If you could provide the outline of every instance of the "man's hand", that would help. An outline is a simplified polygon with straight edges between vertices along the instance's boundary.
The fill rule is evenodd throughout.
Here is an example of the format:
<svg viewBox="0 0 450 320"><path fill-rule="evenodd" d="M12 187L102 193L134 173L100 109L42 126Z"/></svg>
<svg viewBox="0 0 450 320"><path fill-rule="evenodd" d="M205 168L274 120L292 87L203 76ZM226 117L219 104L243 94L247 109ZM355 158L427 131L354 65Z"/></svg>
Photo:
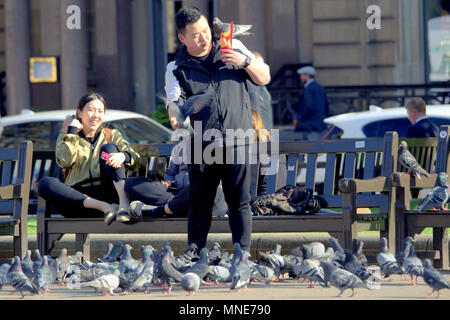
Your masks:
<svg viewBox="0 0 450 320"><path fill-rule="evenodd" d="M179 128L179 125L172 109L172 107L173 106L169 105L168 110L167 109L170 123L173 129L176 130Z"/></svg>
<svg viewBox="0 0 450 320"><path fill-rule="evenodd" d="M233 50L229 49L222 49L221 52L221 57L222 61L224 64L233 66L238 67L242 66L244 62L246 57L245 55Z"/></svg>
<svg viewBox="0 0 450 320"><path fill-rule="evenodd" d="M293 119L293 124L294 128L297 127L298 121L297 119Z"/></svg>
<svg viewBox="0 0 450 320"><path fill-rule="evenodd" d="M124 162L126 158L125 154L123 152L119 152L117 153L113 153L109 154L112 156L106 162L106 164L111 166L116 169L120 168Z"/></svg>

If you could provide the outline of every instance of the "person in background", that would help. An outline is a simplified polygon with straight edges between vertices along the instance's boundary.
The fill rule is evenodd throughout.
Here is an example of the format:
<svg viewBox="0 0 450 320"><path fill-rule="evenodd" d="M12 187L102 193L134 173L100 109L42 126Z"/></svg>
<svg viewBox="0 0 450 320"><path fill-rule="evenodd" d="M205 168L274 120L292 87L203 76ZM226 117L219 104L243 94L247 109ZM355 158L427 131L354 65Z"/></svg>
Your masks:
<svg viewBox="0 0 450 320"><path fill-rule="evenodd" d="M273 118L272 99L270 94L266 86L257 86L247 79L247 84L252 108L256 110L259 114L261 116L264 128L269 131L273 128ZM252 51L256 59L264 63L264 59L260 53L256 51Z"/></svg>
<svg viewBox="0 0 450 320"><path fill-rule="evenodd" d="M103 128L103 122L107 105L105 99L97 93L92 93L84 96L79 100L76 115L66 117L57 140L55 154L57 163L61 168L65 177L65 182L61 182L57 177L44 177L36 185L37 192L52 205L65 217L104 217L104 221L108 226L115 220L122 222L130 222L128 211L130 202L124 191L126 176L125 168L131 171L136 171L140 162L140 156L130 146L117 129Z"/></svg>
<svg viewBox="0 0 450 320"><path fill-rule="evenodd" d="M426 115L426 105L425 101L421 98L414 98L408 102L405 107L407 111L408 119L411 123L411 125L408 129L406 135L407 138L418 138L437 137L439 129Z"/></svg>
<svg viewBox="0 0 450 320"><path fill-rule="evenodd" d="M310 66L306 66L297 70L297 72L300 76L300 80L304 87L303 93L301 94L297 112L294 116L293 123L296 132L300 132L303 140L320 140L323 131L327 128L323 121L329 114L329 106L325 88L316 81L315 78L316 71L314 67Z"/></svg>

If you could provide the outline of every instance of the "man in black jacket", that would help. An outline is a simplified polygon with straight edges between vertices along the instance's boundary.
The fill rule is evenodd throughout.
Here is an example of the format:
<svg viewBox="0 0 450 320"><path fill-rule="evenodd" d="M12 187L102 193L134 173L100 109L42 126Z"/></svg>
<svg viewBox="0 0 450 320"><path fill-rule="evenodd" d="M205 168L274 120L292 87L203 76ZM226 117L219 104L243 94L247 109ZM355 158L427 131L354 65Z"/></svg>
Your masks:
<svg viewBox="0 0 450 320"><path fill-rule="evenodd" d="M421 98L414 98L408 102L406 106L408 118L412 125L408 128L406 136L408 138L416 138L437 137L439 129L432 121L427 118L426 113L426 105L425 101Z"/></svg>
<svg viewBox="0 0 450 320"><path fill-rule="evenodd" d="M179 105L183 105L187 98L213 90L214 96L210 104L197 113L189 116L193 128L200 123L202 127L201 137L206 130L214 130L225 136L228 130L244 129L244 131L252 129L251 108L245 80L250 80L257 85L266 85L270 80L270 71L267 65L255 59L253 54L237 39L233 39L233 50L220 49L218 39L213 39L210 27L206 19L196 7L184 7L176 15L176 25L179 39L184 45L177 54L175 60L167 65L165 90L168 100L175 102ZM199 250L205 246L211 223L211 214L217 188L221 181L229 211L229 220L233 243L239 242L244 250L249 250L251 237L250 186L250 171L248 161L243 164L230 163L225 157L223 163L206 163L203 158L201 162L193 161L188 167L189 173L191 206L188 222L188 243L196 243ZM177 130L178 123L170 106L168 112L172 127ZM203 142L201 151L205 150L207 143Z"/></svg>

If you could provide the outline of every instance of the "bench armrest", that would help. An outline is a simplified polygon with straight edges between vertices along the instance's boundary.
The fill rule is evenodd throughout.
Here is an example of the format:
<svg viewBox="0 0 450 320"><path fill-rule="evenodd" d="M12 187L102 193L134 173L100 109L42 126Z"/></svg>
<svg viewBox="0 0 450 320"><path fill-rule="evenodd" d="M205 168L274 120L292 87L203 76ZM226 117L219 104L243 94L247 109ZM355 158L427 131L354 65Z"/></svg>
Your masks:
<svg viewBox="0 0 450 320"><path fill-rule="evenodd" d="M0 189L0 199L11 199L20 198L23 196L22 193L23 187L22 189L23 184L10 184L12 185L1 186Z"/></svg>
<svg viewBox="0 0 450 320"><path fill-rule="evenodd" d="M339 190L344 193L352 193L373 192L379 192L383 191L388 188L392 185L391 179L383 176L379 176L371 179L362 179L344 178L339 180Z"/></svg>
<svg viewBox="0 0 450 320"><path fill-rule="evenodd" d="M394 187L403 187L403 188L408 186L414 188L435 188L438 175L436 173L432 173L429 177L421 176L421 180L417 179L417 177L401 172L396 172L391 175L392 181Z"/></svg>

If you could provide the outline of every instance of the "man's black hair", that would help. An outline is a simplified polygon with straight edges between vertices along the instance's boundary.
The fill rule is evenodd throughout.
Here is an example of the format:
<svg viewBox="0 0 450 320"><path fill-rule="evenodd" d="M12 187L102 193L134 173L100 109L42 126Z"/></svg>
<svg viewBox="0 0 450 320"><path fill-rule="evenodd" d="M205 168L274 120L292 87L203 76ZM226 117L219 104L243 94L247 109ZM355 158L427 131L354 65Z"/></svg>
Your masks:
<svg viewBox="0 0 450 320"><path fill-rule="evenodd" d="M194 6L188 6L180 9L177 13L175 17L176 27L178 32L183 34L185 30L187 24L192 24L198 21L202 15L202 14L198 8Z"/></svg>

